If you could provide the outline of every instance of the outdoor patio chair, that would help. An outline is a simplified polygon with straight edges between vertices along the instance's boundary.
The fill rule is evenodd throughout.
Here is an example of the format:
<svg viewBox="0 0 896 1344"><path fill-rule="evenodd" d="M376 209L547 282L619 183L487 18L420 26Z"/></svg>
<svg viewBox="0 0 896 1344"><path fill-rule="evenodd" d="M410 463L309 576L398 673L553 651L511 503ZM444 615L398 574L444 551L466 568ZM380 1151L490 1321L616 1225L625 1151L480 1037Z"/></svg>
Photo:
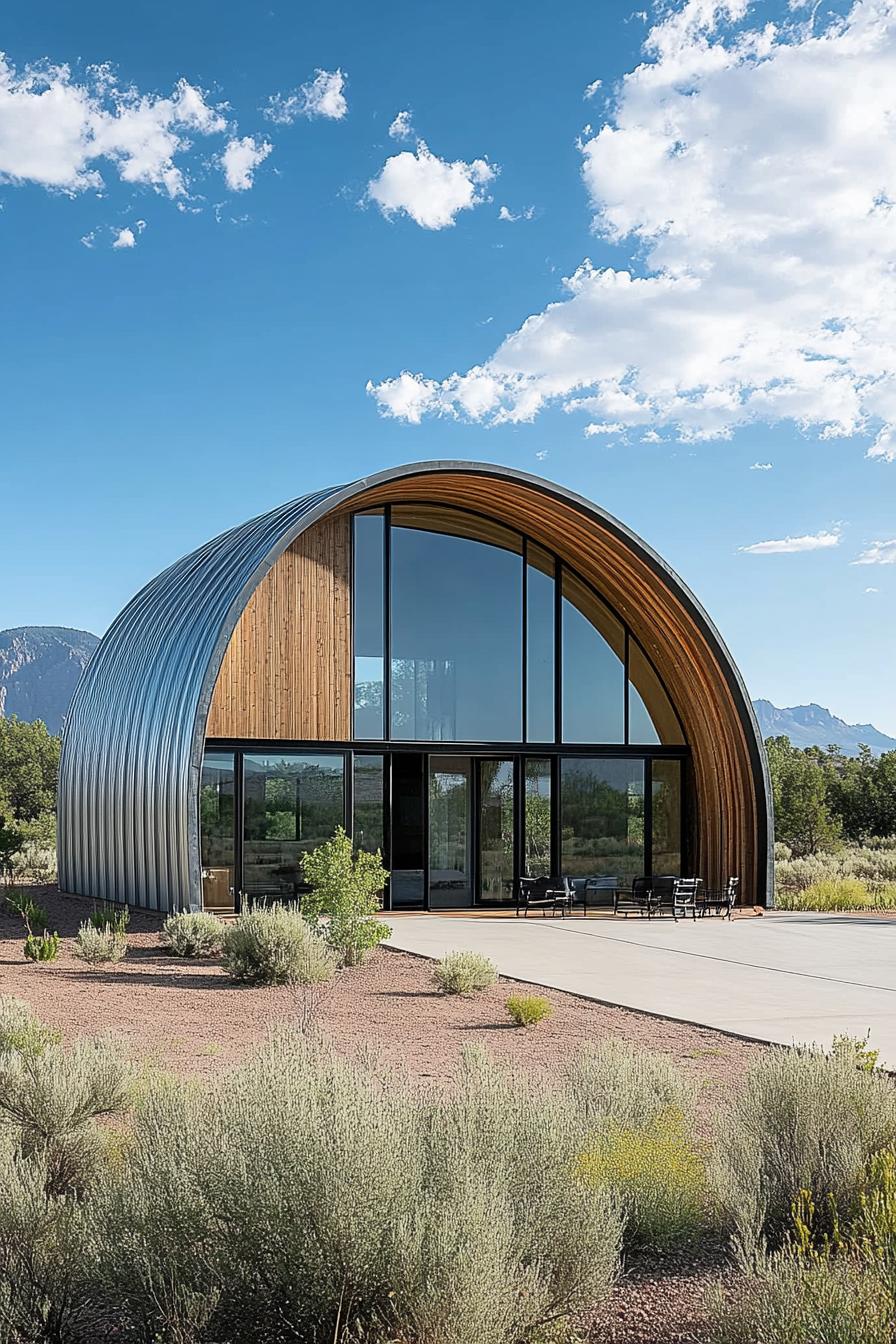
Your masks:
<svg viewBox="0 0 896 1344"><path fill-rule="evenodd" d="M651 894L650 913L662 916L664 910L670 910L674 913L674 906L675 884L678 879L671 875L652 875L649 879Z"/></svg>
<svg viewBox="0 0 896 1344"><path fill-rule="evenodd" d="M673 919L677 921L679 916L686 918L688 913L692 914L692 919L696 920L702 884L702 878L677 878L674 882L672 907Z"/></svg>
<svg viewBox="0 0 896 1344"><path fill-rule="evenodd" d="M652 895L650 879L645 877L633 878L630 892L622 891L617 888L614 894L613 907L613 915L620 913L627 917L628 913L637 913L642 916L650 915L652 907Z"/></svg>
<svg viewBox="0 0 896 1344"><path fill-rule="evenodd" d="M612 904L615 913L619 887L619 880L617 876L596 875L586 879L582 887L583 918L587 916L588 902L589 895L596 897L595 904Z"/></svg>
<svg viewBox="0 0 896 1344"><path fill-rule="evenodd" d="M739 885L739 877L728 877L725 888L721 891L706 893L700 902L699 908L701 916L707 913L724 917L730 919L732 910L736 903Z"/></svg>
<svg viewBox="0 0 896 1344"><path fill-rule="evenodd" d="M521 910L525 918L530 908L541 908L543 917L550 908L552 914L560 913L563 918L571 906L573 892L569 879L562 877L544 877L530 878L524 877L519 880L517 891L516 916L519 917Z"/></svg>

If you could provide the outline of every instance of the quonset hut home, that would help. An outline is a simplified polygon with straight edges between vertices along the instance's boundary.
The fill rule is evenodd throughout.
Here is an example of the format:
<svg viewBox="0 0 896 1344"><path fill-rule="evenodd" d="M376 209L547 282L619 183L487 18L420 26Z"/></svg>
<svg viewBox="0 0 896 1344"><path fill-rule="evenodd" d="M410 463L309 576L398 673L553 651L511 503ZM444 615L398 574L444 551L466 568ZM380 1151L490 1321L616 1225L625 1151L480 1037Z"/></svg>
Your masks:
<svg viewBox="0 0 896 1344"><path fill-rule="evenodd" d="M433 909L510 903L521 875L699 874L714 888L737 873L743 903L771 902L771 806L763 746L745 686L717 631L690 591L646 544L595 505L546 480L482 463L433 462L401 467L297 499L224 533L171 566L133 598L101 641L77 689L64 737L58 815L60 889L163 911L199 907L225 912L252 898L291 898L302 892L301 856L344 825L360 848L381 849L391 876L385 902L393 909Z"/></svg>

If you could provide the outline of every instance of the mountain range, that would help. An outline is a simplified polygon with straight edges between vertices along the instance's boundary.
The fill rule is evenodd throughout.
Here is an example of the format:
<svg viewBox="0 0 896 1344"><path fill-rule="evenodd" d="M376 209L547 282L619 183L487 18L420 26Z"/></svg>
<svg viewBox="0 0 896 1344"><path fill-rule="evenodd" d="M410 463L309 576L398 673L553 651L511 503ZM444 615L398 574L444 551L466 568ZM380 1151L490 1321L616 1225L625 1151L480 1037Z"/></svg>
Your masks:
<svg viewBox="0 0 896 1344"><path fill-rule="evenodd" d="M42 719L53 734L60 731L79 677L99 641L98 637L86 631L50 626L28 626L0 631L0 717L14 715L24 720ZM881 732L870 724L850 725L816 703L780 709L764 698L753 702L763 737L786 735L794 745L826 747L833 744L849 755L856 755L861 744L868 745L877 753L896 749L896 739Z"/></svg>

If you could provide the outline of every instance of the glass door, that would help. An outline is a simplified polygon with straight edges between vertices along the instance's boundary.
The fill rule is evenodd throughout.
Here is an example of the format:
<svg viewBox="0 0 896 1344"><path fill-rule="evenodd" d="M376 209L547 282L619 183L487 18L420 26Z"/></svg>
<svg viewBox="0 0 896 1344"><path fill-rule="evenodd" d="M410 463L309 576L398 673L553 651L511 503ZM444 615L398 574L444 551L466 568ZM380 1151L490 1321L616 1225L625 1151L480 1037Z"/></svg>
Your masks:
<svg viewBox="0 0 896 1344"><path fill-rule="evenodd" d="M429 903L431 908L469 907L473 902L471 824L472 814L472 762L469 757L431 756L429 770Z"/></svg>
<svg viewBox="0 0 896 1344"><path fill-rule="evenodd" d="M478 774L479 840L479 900L490 903L510 903L514 896L514 831L515 809L514 764L512 759L477 761Z"/></svg>

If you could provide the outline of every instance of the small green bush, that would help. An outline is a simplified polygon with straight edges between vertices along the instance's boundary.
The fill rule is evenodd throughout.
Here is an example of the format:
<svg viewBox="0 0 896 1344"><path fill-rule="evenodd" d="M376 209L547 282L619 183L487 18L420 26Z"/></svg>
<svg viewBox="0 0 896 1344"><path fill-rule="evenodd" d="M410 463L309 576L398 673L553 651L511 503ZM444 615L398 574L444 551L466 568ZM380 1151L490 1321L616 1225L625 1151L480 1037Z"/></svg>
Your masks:
<svg viewBox="0 0 896 1344"><path fill-rule="evenodd" d="M534 1025L551 1015L553 1007L547 998L537 995L511 995L506 1002L506 1008L510 1016L516 1025L526 1027Z"/></svg>
<svg viewBox="0 0 896 1344"><path fill-rule="evenodd" d="M670 1107L642 1126L627 1129L612 1121L580 1159L579 1171L584 1180L610 1189L620 1198L626 1217L625 1244L669 1247L704 1228L707 1223L709 1196L705 1157L693 1139L683 1113Z"/></svg>
<svg viewBox="0 0 896 1344"><path fill-rule="evenodd" d="M779 908L789 910L811 910L827 912L846 912L882 908L892 908L896 901L896 888L891 884L872 891L866 882L856 877L821 878L800 891L784 891L777 903Z"/></svg>
<svg viewBox="0 0 896 1344"><path fill-rule="evenodd" d="M240 913L235 922L223 929L222 952L224 965L231 977L241 982L260 985L314 984L331 977L335 970L336 957L312 930L299 911L276 904L269 907L257 907Z"/></svg>
<svg viewBox="0 0 896 1344"><path fill-rule="evenodd" d="M375 917L381 908L383 889L389 875L383 867L380 853L353 852L352 841L341 826L329 841L302 856L303 874L311 889L302 898L302 911L313 932L324 938L337 953L341 966L358 965L369 952L390 935L391 927Z"/></svg>
<svg viewBox="0 0 896 1344"><path fill-rule="evenodd" d="M13 996L0 996L0 1062L6 1055L40 1055L48 1046L58 1044L60 1040L59 1032L44 1025L27 1003Z"/></svg>
<svg viewBox="0 0 896 1344"><path fill-rule="evenodd" d="M89 917L89 921L94 928L98 930L111 929L114 933L125 935L129 924L130 912L128 905L108 902L103 902L100 906L95 906Z"/></svg>
<svg viewBox="0 0 896 1344"><path fill-rule="evenodd" d="M23 950L25 959L34 962L51 962L57 959L60 948L60 938L58 933L45 930L39 935L32 933L26 937Z"/></svg>
<svg viewBox="0 0 896 1344"><path fill-rule="evenodd" d="M10 912L21 918L29 934L36 930L40 931L47 929L49 922L49 917L45 909L39 905L24 891L13 889L7 894L6 903Z"/></svg>
<svg viewBox="0 0 896 1344"><path fill-rule="evenodd" d="M224 930L222 923L213 915L203 912L183 912L168 916L162 928L162 942L175 956L187 958L199 958L215 956L220 952Z"/></svg>
<svg viewBox="0 0 896 1344"><path fill-rule="evenodd" d="M446 955L433 969L433 977L440 990L446 994L470 995L482 991L496 982L497 976L497 968L489 959L482 955L467 951L456 951Z"/></svg>
<svg viewBox="0 0 896 1344"><path fill-rule="evenodd" d="M127 941L125 935L108 926L98 928L88 920L80 925L73 949L74 955L91 966L120 961L127 954Z"/></svg>
<svg viewBox="0 0 896 1344"><path fill-rule="evenodd" d="M866 1072L873 1072L877 1067L880 1051L869 1046L870 1028L863 1038L852 1037L847 1034L834 1035L831 1052L834 1056L844 1059L847 1063L851 1063L860 1070Z"/></svg>

